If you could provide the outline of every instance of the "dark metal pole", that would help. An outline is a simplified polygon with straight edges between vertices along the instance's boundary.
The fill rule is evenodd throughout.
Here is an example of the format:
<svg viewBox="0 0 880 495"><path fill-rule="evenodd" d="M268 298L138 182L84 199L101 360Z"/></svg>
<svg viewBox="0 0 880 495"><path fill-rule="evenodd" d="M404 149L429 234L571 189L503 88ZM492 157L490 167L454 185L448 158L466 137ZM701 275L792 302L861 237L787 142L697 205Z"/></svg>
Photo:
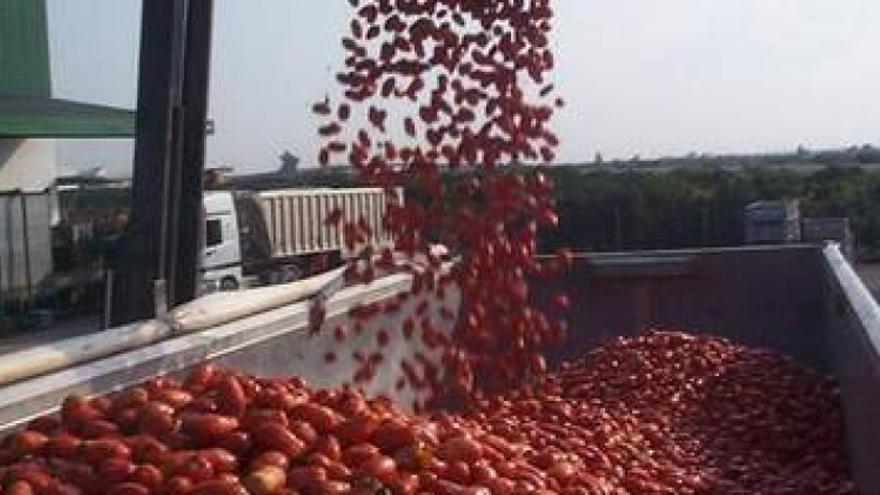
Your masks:
<svg viewBox="0 0 880 495"><path fill-rule="evenodd" d="M7 275L8 281L8 288L11 294L15 289L15 255L14 251L15 239L13 233L14 220L13 213L13 206L12 195L6 204L7 224L7 243L8 265ZM16 299L13 294L12 301Z"/></svg>
<svg viewBox="0 0 880 495"><path fill-rule="evenodd" d="M171 306L175 306L193 299L197 296L201 253L203 247L204 227L202 199L204 184L211 46L214 0L190 0L189 5L183 91L184 103L182 153L178 192L175 196L174 212L176 239L173 266L169 274Z"/></svg>
<svg viewBox="0 0 880 495"><path fill-rule="evenodd" d="M132 208L121 257L118 261L119 277L115 286L113 317L113 325L119 325L154 316L155 301L153 291L156 281L166 277L167 223L169 212L169 197L174 145L174 117L179 110L182 84L181 62L183 58L185 29L185 0L147 0L143 4L139 69L138 106L132 194Z"/></svg>
<svg viewBox="0 0 880 495"><path fill-rule="evenodd" d="M165 211L163 264L161 268L163 293L153 294L156 307L167 308L174 296L177 255L179 199L182 190L181 185L183 146L185 130L183 124L185 107L184 98L184 83L186 68L189 5L192 0L183 0L176 3L175 21L178 28L175 32L175 57L172 71L174 84L172 89L174 104L172 111L172 139L170 153L171 157L168 178L167 201Z"/></svg>
<svg viewBox="0 0 880 495"><path fill-rule="evenodd" d="M27 289L27 302L28 306L32 303L33 293L33 284L30 247L30 227L28 215L28 195L22 192L21 197L21 205L23 228L23 242L25 277Z"/></svg>
<svg viewBox="0 0 880 495"><path fill-rule="evenodd" d="M0 249L0 324L2 324L2 317L5 311L5 295L3 277L5 269L3 268L4 254ZM4 196L0 195L0 201L5 200ZM10 228L8 223L5 228Z"/></svg>
<svg viewBox="0 0 880 495"><path fill-rule="evenodd" d="M3 278L5 270L3 266L3 262L5 257L5 253L0 250L0 316L4 315L5 309L5 295ZM9 201L5 195L0 194L0 201L7 202ZM11 225L7 221L4 229L10 229Z"/></svg>
<svg viewBox="0 0 880 495"><path fill-rule="evenodd" d="M150 0L144 2L143 11L136 148L132 201L132 213L123 257L118 267L119 275L114 282L113 324L117 325L155 316L157 305L172 307L195 297L201 248L203 171L204 167L213 0ZM167 295L156 293L155 287L165 287Z"/></svg>

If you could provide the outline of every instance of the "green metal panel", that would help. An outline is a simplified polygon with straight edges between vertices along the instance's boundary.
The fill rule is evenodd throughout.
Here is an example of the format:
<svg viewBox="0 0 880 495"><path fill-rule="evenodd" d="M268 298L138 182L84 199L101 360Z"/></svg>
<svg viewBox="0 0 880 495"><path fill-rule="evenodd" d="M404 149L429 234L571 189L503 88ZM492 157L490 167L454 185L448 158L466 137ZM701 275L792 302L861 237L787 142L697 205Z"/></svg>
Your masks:
<svg viewBox="0 0 880 495"><path fill-rule="evenodd" d="M49 56L46 5L45 0L0 0L0 95L20 95L50 97L51 93L51 73Z"/></svg>
<svg viewBox="0 0 880 495"><path fill-rule="evenodd" d="M132 138L135 133L135 112L103 106L41 97L0 96L0 138L88 138L107 137Z"/></svg>

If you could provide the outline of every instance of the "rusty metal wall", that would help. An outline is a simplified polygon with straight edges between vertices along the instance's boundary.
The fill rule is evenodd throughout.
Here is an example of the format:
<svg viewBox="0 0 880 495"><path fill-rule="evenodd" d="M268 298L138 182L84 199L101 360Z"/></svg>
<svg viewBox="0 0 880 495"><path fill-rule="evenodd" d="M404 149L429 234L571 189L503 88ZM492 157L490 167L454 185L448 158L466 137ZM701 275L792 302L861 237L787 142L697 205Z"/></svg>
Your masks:
<svg viewBox="0 0 880 495"><path fill-rule="evenodd" d="M831 371L824 326L824 280L820 250L817 246L776 246L634 253L593 254L577 257L574 268L565 278L539 287L539 298L545 298L560 290L570 292L573 310L571 317L572 342L556 356L559 360L577 355L585 349L619 335L629 335L651 328L678 329L724 336L749 345L774 349L796 357L820 370Z"/></svg>

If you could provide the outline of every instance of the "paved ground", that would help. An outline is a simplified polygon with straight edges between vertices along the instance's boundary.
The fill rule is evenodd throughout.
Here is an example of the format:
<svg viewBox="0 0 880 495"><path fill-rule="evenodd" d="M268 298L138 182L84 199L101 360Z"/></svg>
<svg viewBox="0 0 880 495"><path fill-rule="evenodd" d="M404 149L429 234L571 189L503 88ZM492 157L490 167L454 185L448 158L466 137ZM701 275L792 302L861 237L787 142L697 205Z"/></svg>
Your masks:
<svg viewBox="0 0 880 495"><path fill-rule="evenodd" d="M78 319L63 322L53 325L52 329L35 331L7 337L0 339L0 354L7 354L22 349L95 332L100 331L100 320L97 316Z"/></svg>

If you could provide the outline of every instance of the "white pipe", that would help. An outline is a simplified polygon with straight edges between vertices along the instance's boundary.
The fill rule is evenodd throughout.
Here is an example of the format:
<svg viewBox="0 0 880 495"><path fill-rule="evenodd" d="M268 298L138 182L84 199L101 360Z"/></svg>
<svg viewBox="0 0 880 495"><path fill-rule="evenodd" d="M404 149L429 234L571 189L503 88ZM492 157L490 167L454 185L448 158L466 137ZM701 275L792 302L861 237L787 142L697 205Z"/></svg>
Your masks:
<svg viewBox="0 0 880 495"><path fill-rule="evenodd" d="M313 296L319 293L326 287L342 276L343 268L296 282L280 285L235 292L219 292L210 294L172 310L167 318L175 332L186 333L206 329L290 304Z"/></svg>
<svg viewBox="0 0 880 495"><path fill-rule="evenodd" d="M0 356L0 385L5 385L9 383L54 371L88 361L151 344L166 338L172 334L172 328L164 322L154 320L108 330L95 334L62 340L33 347L20 351Z"/></svg>
<svg viewBox="0 0 880 495"><path fill-rule="evenodd" d="M137 323L92 334L44 344L0 356L0 386L55 371L78 364L153 344L177 334L202 330L303 300L318 293L340 276L342 268L318 276L288 284L244 291L217 293L209 295L175 309L162 319Z"/></svg>
<svg viewBox="0 0 880 495"><path fill-rule="evenodd" d="M196 332L285 306L321 294L327 289L337 289L344 270L340 268L311 278L287 284L243 291L213 293L176 308L163 318L106 330L99 333L57 341L0 356L0 386L62 369L68 367L153 344L177 334ZM437 255L446 255L445 248L435 246L431 252ZM427 260L420 260L416 264L422 264ZM399 257L397 261L401 262L405 258Z"/></svg>
<svg viewBox="0 0 880 495"><path fill-rule="evenodd" d="M336 289L341 288L342 283L335 284L343 279L344 267L323 274L292 283L236 292L219 292L210 294L172 310L166 318L176 333L187 333L207 329L280 307L315 296L323 292L325 288ZM399 266L410 262L417 271L419 266L427 266L427 259L419 253L413 261L401 254L396 254L395 261ZM431 246L431 254L441 257L448 255L446 248L440 245Z"/></svg>

